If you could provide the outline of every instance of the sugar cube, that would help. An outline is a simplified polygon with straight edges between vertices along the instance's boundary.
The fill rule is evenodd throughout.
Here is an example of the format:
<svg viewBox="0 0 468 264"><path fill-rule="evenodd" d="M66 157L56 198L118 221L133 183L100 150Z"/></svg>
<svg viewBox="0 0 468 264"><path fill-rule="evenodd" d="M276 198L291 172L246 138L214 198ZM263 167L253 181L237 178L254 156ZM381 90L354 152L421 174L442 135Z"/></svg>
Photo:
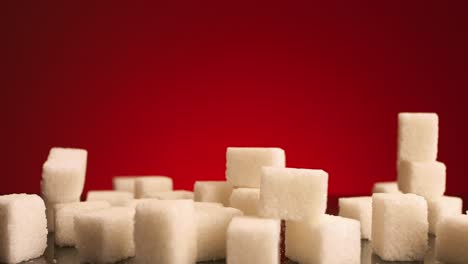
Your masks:
<svg viewBox="0 0 468 264"><path fill-rule="evenodd" d="M262 148L240 147L228 147L226 154L226 180L235 187L244 187L259 188L261 176L261 169L263 166L278 167L285 167L285 152L280 148Z"/></svg>
<svg viewBox="0 0 468 264"><path fill-rule="evenodd" d="M112 206L120 206L125 205L125 203L133 199L133 194L128 192L120 191L88 191L87 196L87 200L85 201L105 201L109 202Z"/></svg>
<svg viewBox="0 0 468 264"><path fill-rule="evenodd" d="M144 202L137 206L135 220L135 234L136 256L136 262L141 264L154 263L163 264L192 263L196 263L197 245L197 238L194 205L193 200L157 200L159 201Z"/></svg>
<svg viewBox="0 0 468 264"><path fill-rule="evenodd" d="M139 198L137 199L133 199L125 202L122 206L127 207L131 207L136 209L136 207L142 203L150 201L156 201L160 199L152 198Z"/></svg>
<svg viewBox="0 0 468 264"><path fill-rule="evenodd" d="M438 137L438 115L435 113L400 113L398 116L398 160L417 161L434 161L437 159Z"/></svg>
<svg viewBox="0 0 468 264"><path fill-rule="evenodd" d="M221 203L225 206L229 206L229 202L230 196L233 190L232 185L227 182L223 181L196 181L194 187L194 197L195 201L204 202L216 202Z"/></svg>
<svg viewBox="0 0 468 264"><path fill-rule="evenodd" d="M87 202L63 203L55 205L55 243L59 246L74 246L75 244L74 221L74 217L80 214L95 211L95 210L109 208L110 204L105 201L89 201Z"/></svg>
<svg viewBox="0 0 468 264"><path fill-rule="evenodd" d="M150 193L146 193L143 198L154 198L162 200L170 200L185 199L189 199L193 200L194 198L194 193L190 191L182 190L176 190L172 191L158 192Z"/></svg>
<svg viewBox="0 0 468 264"><path fill-rule="evenodd" d="M199 208L212 207L223 207L223 204L219 203L211 202L194 202L195 209Z"/></svg>
<svg viewBox="0 0 468 264"><path fill-rule="evenodd" d="M38 195L20 194L0 195L0 262L7 263L17 263L39 257L44 253L47 245L47 224L44 201Z"/></svg>
<svg viewBox="0 0 468 264"><path fill-rule="evenodd" d="M260 216L286 220L294 220L298 221L315 219L324 214L326 210L327 200L328 174L323 170L263 167L262 172L262 179L260 191L259 212Z"/></svg>
<svg viewBox="0 0 468 264"><path fill-rule="evenodd" d="M445 163L432 161L430 162L411 162L401 160L398 164L398 185L400 190L404 193L413 193L424 197L428 199L434 199L443 195L445 191L446 183L446 168L444 164Z"/></svg>
<svg viewBox="0 0 468 264"><path fill-rule="evenodd" d="M286 256L295 261L306 264L318 263L335 264L347 263L348 264L360 264L361 244L360 224L357 220L337 216L327 215L322 215L318 221L303 221L299 222L289 221L286 222Z"/></svg>
<svg viewBox="0 0 468 264"><path fill-rule="evenodd" d="M415 194L383 193L378 193L373 195L372 208L372 243L373 251L384 260L389 261L411 261L422 260L428 247L428 221L427 204L424 198Z"/></svg>
<svg viewBox="0 0 468 264"><path fill-rule="evenodd" d="M428 207L428 211L429 233L436 235L437 231L437 224L443 219L449 216L462 214L462 198L447 196L443 196L435 199L427 199Z"/></svg>
<svg viewBox="0 0 468 264"><path fill-rule="evenodd" d="M227 264L256 264L261 263L278 264L280 255L279 247L280 243L280 220L262 218L246 217L234 217L228 227L227 234Z"/></svg>
<svg viewBox="0 0 468 264"><path fill-rule="evenodd" d="M339 198L339 216L345 217L357 220L360 222L361 232L361 238L366 239L371 239L372 221L372 197L351 197L347 198Z"/></svg>
<svg viewBox="0 0 468 264"><path fill-rule="evenodd" d="M43 197L43 199L45 203L46 208L46 212L47 224L48 232L54 232L55 230L55 206L60 203L70 203L79 202L79 198L70 200L66 200L62 202L51 202L47 201L47 199Z"/></svg>
<svg viewBox="0 0 468 264"><path fill-rule="evenodd" d="M62 162L71 162L84 164L86 167L87 160L87 156L88 154L86 149L72 148L54 147L50 149L49 154L47 160L56 160Z"/></svg>
<svg viewBox="0 0 468 264"><path fill-rule="evenodd" d="M230 199L230 206L238 209L242 211L244 215L253 216L258 216L258 207L260 196L260 190L255 188L238 188L233 190Z"/></svg>
<svg viewBox="0 0 468 264"><path fill-rule="evenodd" d="M225 259L226 255L226 234L228 226L233 217L242 215L241 211L235 208L217 207L199 207L195 209L195 217L197 225L197 261L210 261L214 260Z"/></svg>
<svg viewBox="0 0 468 264"><path fill-rule="evenodd" d="M42 194L48 201L52 203L65 202L79 199L83 190L85 178L85 165L73 162L59 162L54 160L50 160L43 163L41 188Z"/></svg>
<svg viewBox="0 0 468 264"><path fill-rule="evenodd" d="M125 192L135 193L135 183L136 177L130 177L132 176L126 177L120 176L118 177L114 177L113 180L113 189L119 191L127 191Z"/></svg>
<svg viewBox="0 0 468 264"><path fill-rule="evenodd" d="M145 176L141 177L137 177L135 181L135 197L138 198L144 198L146 193L151 193L168 191L172 191L173 189L173 182L171 178L164 176Z"/></svg>
<svg viewBox="0 0 468 264"><path fill-rule="evenodd" d="M439 223L437 229L436 246L436 258L441 261L449 263L457 263L464 264L468 263L468 252L467 248L468 242L468 215L464 215L460 214L460 215L446 217Z"/></svg>
<svg viewBox="0 0 468 264"><path fill-rule="evenodd" d="M398 188L398 183L396 182L378 182L374 184L373 191L371 192L376 193L400 193L400 191Z"/></svg>
<svg viewBox="0 0 468 264"><path fill-rule="evenodd" d="M75 241L79 256L81 262L102 263L107 263L114 262L131 257L135 255L135 247L133 237L135 209L123 207L114 207L76 215L74 219Z"/></svg>

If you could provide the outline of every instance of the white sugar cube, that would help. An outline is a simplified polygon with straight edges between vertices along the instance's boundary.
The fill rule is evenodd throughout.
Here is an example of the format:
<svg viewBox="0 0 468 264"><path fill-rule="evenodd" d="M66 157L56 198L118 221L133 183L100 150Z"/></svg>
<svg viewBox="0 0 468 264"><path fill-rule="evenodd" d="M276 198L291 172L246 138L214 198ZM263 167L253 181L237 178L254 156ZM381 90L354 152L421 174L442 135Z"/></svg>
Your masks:
<svg viewBox="0 0 468 264"><path fill-rule="evenodd" d="M99 209L103 209L111 207L109 203L105 201L91 201L87 202L63 203L55 205L55 233L54 233L56 245L61 246L75 246L74 218L75 216L84 213L95 211Z"/></svg>
<svg viewBox="0 0 468 264"><path fill-rule="evenodd" d="M174 191L157 192L153 193L146 193L143 198L154 198L162 200L170 200L185 199L189 199L193 200L194 198L194 193L190 191L182 190L176 190Z"/></svg>
<svg viewBox="0 0 468 264"><path fill-rule="evenodd" d="M114 177L113 180L113 189L119 191L127 191L125 192L135 193L135 183L136 177L130 177L132 176L126 177L120 176L118 177Z"/></svg>
<svg viewBox="0 0 468 264"><path fill-rule="evenodd" d="M427 199L428 206L428 210L429 232L432 234L436 235L437 231L437 225L440 221L449 216L462 214L462 199L458 197L443 196L436 199Z"/></svg>
<svg viewBox="0 0 468 264"><path fill-rule="evenodd" d="M235 208L215 207L199 207L195 209L195 217L197 225L197 261L209 261L222 259L226 259L226 235L228 226L233 217L242 215L241 211Z"/></svg>
<svg viewBox="0 0 468 264"><path fill-rule="evenodd" d="M80 199L79 198L71 200L67 200L62 202L50 202L45 198L43 198L46 208L46 212L47 224L48 232L54 232L55 230L55 207L57 204L64 203L70 203L79 202Z"/></svg>
<svg viewBox="0 0 468 264"><path fill-rule="evenodd" d="M366 239L371 239L372 223L372 197L351 197L347 198L339 198L339 216L345 217L357 220L360 222L361 230L361 238Z"/></svg>
<svg viewBox="0 0 468 264"><path fill-rule="evenodd" d="M18 194L12 194L10 195L4 195L0 196L0 262L7 263L17 263L39 257L44 253L47 245L47 224L44 201L38 195Z"/></svg>
<svg viewBox="0 0 468 264"><path fill-rule="evenodd" d="M434 161L437 159L438 139L438 115L435 113L400 113L398 116L398 160L419 161Z"/></svg>
<svg viewBox="0 0 468 264"><path fill-rule="evenodd" d="M136 209L136 207L142 203L150 201L156 201L160 199L152 198L140 198L138 199L133 199L125 202L122 206L127 207L131 207Z"/></svg>
<svg viewBox="0 0 468 264"><path fill-rule="evenodd" d="M262 148L240 147L228 147L226 154L226 180L235 187L245 187L260 188L261 170L262 166L279 167L285 167L285 152L280 148Z"/></svg>
<svg viewBox="0 0 468 264"><path fill-rule="evenodd" d="M384 260L389 261L411 261L422 260L428 247L428 214L427 203L423 197L413 194L398 194L378 193L373 195L372 208L372 243L373 251Z"/></svg>
<svg viewBox="0 0 468 264"><path fill-rule="evenodd" d="M171 178L164 176L144 176L140 177L135 180L135 198L144 198L146 193L151 193L169 191L173 191L173 181Z"/></svg>
<svg viewBox="0 0 468 264"><path fill-rule="evenodd" d="M400 193L400 191L398 188L398 183L396 182L378 182L374 184L373 191L371 192L376 193Z"/></svg>
<svg viewBox="0 0 468 264"><path fill-rule="evenodd" d="M107 263L114 262L131 257L135 255L135 247L133 237L135 208L115 207L76 215L74 219L75 241L79 256L81 262L100 263Z"/></svg>
<svg viewBox="0 0 468 264"><path fill-rule="evenodd" d="M47 160L54 160L62 162L72 162L84 164L86 165L87 161L87 158L88 154L86 149L72 148L54 147L50 149L49 154Z"/></svg>
<svg viewBox="0 0 468 264"><path fill-rule="evenodd" d="M223 181L196 181L194 187L194 200L201 202L214 202L221 203L225 206L229 206L229 200L233 189L232 185L227 182Z"/></svg>
<svg viewBox="0 0 468 264"><path fill-rule="evenodd" d="M109 202L112 206L121 206L125 205L125 203L133 199L133 194L128 192L120 191L88 191L86 201L105 201Z"/></svg>
<svg viewBox="0 0 468 264"><path fill-rule="evenodd" d="M84 185L86 168L83 164L71 162L61 162L49 160L43 164L41 186L42 196L47 199L48 202L53 203L65 202L80 199Z"/></svg>
<svg viewBox="0 0 468 264"><path fill-rule="evenodd" d="M445 191L446 183L446 168L444 164L445 163L432 161L430 162L419 162L399 161L398 166L398 185L400 190L404 193L413 193L424 197L428 199L434 199L443 195Z"/></svg>
<svg viewBox="0 0 468 264"><path fill-rule="evenodd" d="M328 174L322 170L284 168L264 167L262 171L262 179L260 191L259 212L260 216L286 220L295 220L295 221L316 219L325 213L327 204Z"/></svg>
<svg viewBox="0 0 468 264"><path fill-rule="evenodd" d="M223 204L219 203L211 202L194 202L195 209L199 208L212 207L223 207Z"/></svg>
<svg viewBox="0 0 468 264"><path fill-rule="evenodd" d="M329 215L322 215L317 222L309 221L298 222L286 221L286 256L295 261L306 264L320 263L333 264L339 264L343 263L350 264L359 264L361 253L361 241L360 226L359 222L353 219Z"/></svg>
<svg viewBox="0 0 468 264"><path fill-rule="evenodd" d="M468 252L467 248L468 242L468 216L460 214L456 216L450 216L444 219L438 224L436 242L436 258L441 261L448 263L457 263L464 264L468 263Z"/></svg>
<svg viewBox="0 0 468 264"><path fill-rule="evenodd" d="M136 256L136 262L143 264L156 263L161 264L196 263L197 245L196 236L197 236L194 206L193 200L157 200L159 201L145 202L137 206L135 220L135 234Z"/></svg>
<svg viewBox="0 0 468 264"><path fill-rule="evenodd" d="M228 227L227 236L227 264L257 264L259 263L278 264L280 260L280 253L279 249L280 241L280 220L271 219L248 217L234 217Z"/></svg>
<svg viewBox="0 0 468 264"><path fill-rule="evenodd" d="M236 208L240 210L247 216L258 216L258 207L260 196L260 190L255 188L239 188L233 190L230 199L230 207Z"/></svg>

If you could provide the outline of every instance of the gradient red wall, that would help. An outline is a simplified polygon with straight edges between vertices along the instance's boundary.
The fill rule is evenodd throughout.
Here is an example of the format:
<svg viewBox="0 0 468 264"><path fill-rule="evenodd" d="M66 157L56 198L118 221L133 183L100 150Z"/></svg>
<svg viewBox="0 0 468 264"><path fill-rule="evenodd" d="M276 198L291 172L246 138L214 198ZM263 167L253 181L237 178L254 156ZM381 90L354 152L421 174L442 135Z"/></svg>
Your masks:
<svg viewBox="0 0 468 264"><path fill-rule="evenodd" d="M378 3L267 3L211 1L160 1L149 4L131 2L124 4L102 1L53 3L13 1L1 10L1 41L2 73L0 105L1 109L1 194L16 192L39 192L42 165L51 146L83 147L90 151L86 189L111 188L111 177L117 175L159 174L175 177L175 187L191 189L195 180L224 179L226 146L277 146L286 149L288 167L324 168L330 174L330 195L368 194L374 181L395 180L397 113L403 111L435 111L440 117L439 159L448 165L448 193L460 195L468 192L468 170L466 154L468 147L467 99L468 69L468 27L467 4L454 2L432 5L424 1L391 1L386 4Z"/></svg>

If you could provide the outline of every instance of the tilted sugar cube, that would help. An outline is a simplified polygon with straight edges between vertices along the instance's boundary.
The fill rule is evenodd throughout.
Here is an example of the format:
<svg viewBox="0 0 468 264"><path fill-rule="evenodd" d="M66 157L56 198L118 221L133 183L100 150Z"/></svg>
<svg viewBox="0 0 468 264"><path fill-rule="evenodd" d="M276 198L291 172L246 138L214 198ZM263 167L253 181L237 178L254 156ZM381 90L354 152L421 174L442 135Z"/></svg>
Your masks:
<svg viewBox="0 0 468 264"><path fill-rule="evenodd" d="M352 264L360 264L361 244L360 224L357 220L337 216L327 215L322 215L318 221L302 221L298 222L290 221L286 221L286 256L289 258L302 264L316 264L314 263L339 264L343 263Z"/></svg>
<svg viewBox="0 0 468 264"><path fill-rule="evenodd" d="M361 232L361 238L366 239L371 239L372 223L372 197L351 197L347 198L339 198L339 214L340 216L357 220L360 222Z"/></svg>
<svg viewBox="0 0 468 264"><path fill-rule="evenodd" d="M373 191L371 192L376 193L400 193L400 191L398 188L398 183L396 182L378 182L374 184Z"/></svg>
<svg viewBox="0 0 468 264"><path fill-rule="evenodd" d="M109 202L112 206L121 206L125 205L125 203L133 199L133 194L128 192L120 191L88 191L86 201L105 201Z"/></svg>
<svg viewBox="0 0 468 264"><path fill-rule="evenodd" d="M146 193L143 198L154 198L162 200L170 200L185 199L189 199L193 200L194 198L194 193L190 191L182 190L175 190L173 191L158 192L150 193Z"/></svg>
<svg viewBox="0 0 468 264"><path fill-rule="evenodd" d="M448 263L457 263L464 264L468 263L468 252L467 248L468 242L468 215L463 215L461 214L456 216L450 216L445 218L439 223L437 229L436 246L436 258L441 261Z"/></svg>
<svg viewBox="0 0 468 264"><path fill-rule="evenodd" d="M424 197L428 199L434 199L443 195L445 191L446 183L446 168L444 163L435 161L427 162L419 162L399 161L398 166L398 185L400 190L404 193L413 193Z"/></svg>
<svg viewBox="0 0 468 264"><path fill-rule="evenodd" d="M262 218L246 217L234 217L228 227L227 236L227 259L226 263L231 264L256 264L261 263L278 264L280 255L279 247L280 243L280 220Z"/></svg>
<svg viewBox="0 0 468 264"><path fill-rule="evenodd" d="M48 160L43 164L41 186L42 195L49 203L56 203L79 200L83 190L86 170L85 165L77 163L71 162L68 163Z"/></svg>
<svg viewBox="0 0 468 264"><path fill-rule="evenodd" d="M136 177L129 176L125 177L124 176L120 176L118 177L114 177L113 180L113 189L119 191L124 191L132 193L135 193L135 183Z"/></svg>
<svg viewBox="0 0 468 264"><path fill-rule="evenodd" d="M429 232L435 236L437 232L437 225L440 221L449 216L458 215L462 214L462 199L458 197L443 196L435 199L427 199L428 207L428 212Z"/></svg>
<svg viewBox="0 0 468 264"><path fill-rule="evenodd" d="M224 259L226 258L226 235L228 226L233 217L242 215L241 211L235 208L217 207L199 207L195 209L195 217L197 225L197 261L208 261Z"/></svg>
<svg viewBox="0 0 468 264"><path fill-rule="evenodd" d="M54 233L56 245L61 246L75 246L74 218L75 216L83 213L92 212L101 209L109 208L110 204L105 201L88 201L90 202L85 202L63 203L55 205L55 233Z"/></svg>
<svg viewBox="0 0 468 264"><path fill-rule="evenodd" d="M201 202L214 202L221 203L225 206L229 206L229 200L233 189L232 185L227 182L223 181L196 181L194 187L194 200Z"/></svg>
<svg viewBox="0 0 468 264"><path fill-rule="evenodd" d="M285 152L280 148L263 148L241 147L228 147L226 154L226 180L235 187L245 187L260 188L261 170L262 166L279 167L285 167Z"/></svg>
<svg viewBox="0 0 468 264"><path fill-rule="evenodd" d="M294 220L298 221L316 219L325 213L327 204L328 174L322 170L284 168L264 167L262 171L262 180L260 190L259 213L260 216L286 220Z"/></svg>
<svg viewBox="0 0 468 264"><path fill-rule="evenodd" d="M131 257L135 255L135 248L133 236L134 226L134 219L135 209L123 207L114 207L76 215L74 219L75 240L80 262L99 263L107 263L114 262Z"/></svg>
<svg viewBox="0 0 468 264"><path fill-rule="evenodd" d="M197 251L197 236L194 206L193 200L157 200L159 201L144 202L137 206L135 220L135 234L136 256L136 262L143 264L155 263L162 264L195 263Z"/></svg>
<svg viewBox="0 0 468 264"><path fill-rule="evenodd" d="M428 247L428 213L427 204L424 198L415 194L381 193L373 194L372 209L372 243L373 251L384 260L389 261L411 261L422 260Z"/></svg>
<svg viewBox="0 0 468 264"><path fill-rule="evenodd" d="M44 253L47 245L47 224L44 201L38 195L20 194L0 195L0 262L7 263L17 263L39 257Z"/></svg>
<svg viewBox="0 0 468 264"><path fill-rule="evenodd" d="M233 190L230 199L230 207L236 208L240 210L247 216L258 216L258 207L260 196L260 190L255 188L238 188Z"/></svg>
<svg viewBox="0 0 468 264"><path fill-rule="evenodd" d="M398 160L417 161L434 161L437 159L438 139L438 115L435 113L400 113L398 116Z"/></svg>
<svg viewBox="0 0 468 264"><path fill-rule="evenodd" d="M142 176L137 178L135 182L135 198L144 198L146 193L151 193L169 191L173 191L173 181L171 178L164 176Z"/></svg>

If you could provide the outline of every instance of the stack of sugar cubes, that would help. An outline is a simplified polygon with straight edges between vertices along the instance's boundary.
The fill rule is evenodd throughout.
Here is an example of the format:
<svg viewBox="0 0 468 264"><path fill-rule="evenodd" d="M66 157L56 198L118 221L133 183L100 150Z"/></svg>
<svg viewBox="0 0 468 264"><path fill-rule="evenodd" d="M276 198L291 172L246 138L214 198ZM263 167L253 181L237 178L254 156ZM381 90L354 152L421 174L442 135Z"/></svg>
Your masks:
<svg viewBox="0 0 468 264"><path fill-rule="evenodd" d="M232 264L267 263L276 264L282 261L280 252L281 234L285 232L285 240L286 256L295 261L302 263L360 263L360 226L358 221L341 217L326 215L328 175L325 171L317 169L306 169L286 168L284 150L277 148L228 148L226 175L227 179L235 188L231 196L231 203L236 204L246 212L246 216L234 218L229 226L227 234L227 263Z"/></svg>

